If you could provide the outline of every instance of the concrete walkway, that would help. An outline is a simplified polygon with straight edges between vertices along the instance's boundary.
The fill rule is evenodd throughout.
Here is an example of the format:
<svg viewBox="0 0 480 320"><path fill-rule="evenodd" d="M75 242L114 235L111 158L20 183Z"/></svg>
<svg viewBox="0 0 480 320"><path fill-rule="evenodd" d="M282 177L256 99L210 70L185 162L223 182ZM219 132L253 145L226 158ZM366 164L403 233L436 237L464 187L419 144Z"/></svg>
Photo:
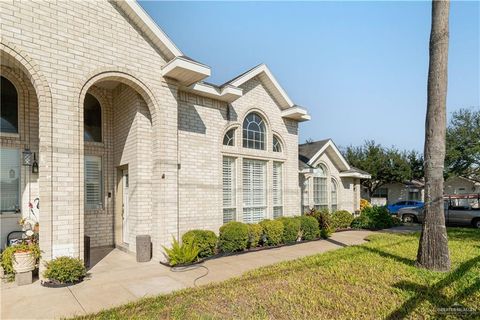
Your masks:
<svg viewBox="0 0 480 320"><path fill-rule="evenodd" d="M202 264L207 268L197 267L175 272L157 262L136 263L135 257L118 250L109 249L105 257L93 266L89 271L90 277L78 285L65 288L43 288L38 281L31 285L18 287L11 283L2 283L1 294L1 319L51 319L85 314L120 305L136 300L142 297L169 293L181 289L225 280L232 277L239 276L245 272L256 268L340 248L345 246L361 244L365 242L364 238L373 233L369 231L347 231L334 234L330 239L310 242L296 245L209 260ZM95 252L103 256L101 251Z"/></svg>

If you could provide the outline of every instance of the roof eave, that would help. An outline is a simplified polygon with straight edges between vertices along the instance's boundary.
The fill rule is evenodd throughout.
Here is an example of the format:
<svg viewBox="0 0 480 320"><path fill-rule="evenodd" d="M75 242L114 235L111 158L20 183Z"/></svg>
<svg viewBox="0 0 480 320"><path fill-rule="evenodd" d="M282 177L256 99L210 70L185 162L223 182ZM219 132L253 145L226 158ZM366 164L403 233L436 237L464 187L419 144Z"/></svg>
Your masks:
<svg viewBox="0 0 480 320"><path fill-rule="evenodd" d="M162 76L164 77L171 78L177 80L180 84L185 86L189 86L206 78L211 75L211 71L210 67L200 63L181 57L176 57L168 63L161 68Z"/></svg>

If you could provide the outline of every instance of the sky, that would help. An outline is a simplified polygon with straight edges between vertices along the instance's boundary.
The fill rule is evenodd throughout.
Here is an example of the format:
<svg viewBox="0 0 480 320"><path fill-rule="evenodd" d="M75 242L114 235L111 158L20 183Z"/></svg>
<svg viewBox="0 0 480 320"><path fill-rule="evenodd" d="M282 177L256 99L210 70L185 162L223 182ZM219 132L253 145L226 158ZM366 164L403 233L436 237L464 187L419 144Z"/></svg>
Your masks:
<svg viewBox="0 0 480 320"><path fill-rule="evenodd" d="M373 140L387 147L394 146L401 149L423 151L428 67L428 46L431 23L431 2L195 2L140 1L141 5L184 54L211 67L213 75L206 81L221 84L260 63L266 63L280 84L295 103L307 109L312 119L300 124L299 142L332 138L338 146L361 145L366 140ZM447 109L449 115L461 107L480 107L480 28L479 24L480 6L478 1L462 2L452 1L450 13L450 32Z"/></svg>

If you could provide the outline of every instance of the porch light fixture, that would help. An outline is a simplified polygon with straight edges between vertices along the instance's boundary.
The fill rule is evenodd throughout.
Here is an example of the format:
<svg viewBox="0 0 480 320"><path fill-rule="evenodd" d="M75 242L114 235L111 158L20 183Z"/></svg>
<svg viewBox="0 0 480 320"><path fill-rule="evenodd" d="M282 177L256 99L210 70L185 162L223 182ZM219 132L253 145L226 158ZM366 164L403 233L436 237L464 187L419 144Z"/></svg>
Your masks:
<svg viewBox="0 0 480 320"><path fill-rule="evenodd" d="M33 160L32 169L32 173L37 174L39 172L39 168L38 163L36 159L36 153L33 153Z"/></svg>
<svg viewBox="0 0 480 320"><path fill-rule="evenodd" d="M23 165L26 166L31 166L32 164L32 153L27 147L23 152Z"/></svg>

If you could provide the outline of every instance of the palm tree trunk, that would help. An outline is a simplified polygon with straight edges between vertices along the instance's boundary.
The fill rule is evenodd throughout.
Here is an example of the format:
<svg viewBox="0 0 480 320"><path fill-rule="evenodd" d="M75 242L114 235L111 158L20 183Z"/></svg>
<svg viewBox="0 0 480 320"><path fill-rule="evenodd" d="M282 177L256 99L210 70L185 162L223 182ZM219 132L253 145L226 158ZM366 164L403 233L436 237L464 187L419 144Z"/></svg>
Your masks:
<svg viewBox="0 0 480 320"><path fill-rule="evenodd" d="M422 228L417 258L417 266L432 270L441 271L448 271L450 267L447 232L446 233L443 199L443 181L445 150L446 115L447 75L449 28L449 1L435 0L432 3L432 25L430 39L427 110L424 153L425 169L425 217Z"/></svg>

